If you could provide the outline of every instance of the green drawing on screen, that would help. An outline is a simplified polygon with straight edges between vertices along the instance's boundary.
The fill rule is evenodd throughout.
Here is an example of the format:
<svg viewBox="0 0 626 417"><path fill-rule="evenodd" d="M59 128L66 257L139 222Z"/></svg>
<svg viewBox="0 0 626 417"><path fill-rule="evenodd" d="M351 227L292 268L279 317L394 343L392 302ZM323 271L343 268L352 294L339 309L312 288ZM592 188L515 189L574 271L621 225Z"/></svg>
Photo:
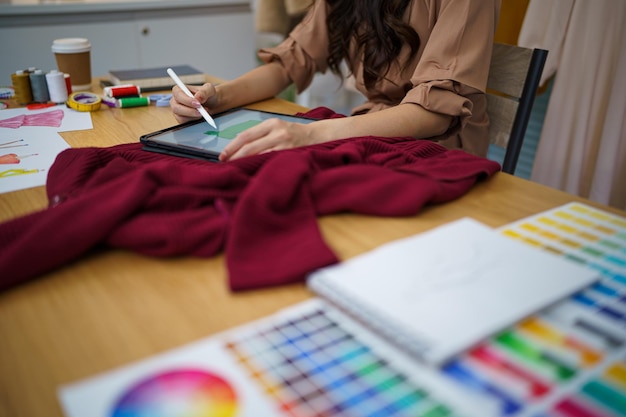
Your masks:
<svg viewBox="0 0 626 417"><path fill-rule="evenodd" d="M248 121L242 122L219 131L210 131L204 132L205 135L210 136L214 136L219 137L230 140L235 139L236 135L249 128L261 123L261 120L250 120Z"/></svg>

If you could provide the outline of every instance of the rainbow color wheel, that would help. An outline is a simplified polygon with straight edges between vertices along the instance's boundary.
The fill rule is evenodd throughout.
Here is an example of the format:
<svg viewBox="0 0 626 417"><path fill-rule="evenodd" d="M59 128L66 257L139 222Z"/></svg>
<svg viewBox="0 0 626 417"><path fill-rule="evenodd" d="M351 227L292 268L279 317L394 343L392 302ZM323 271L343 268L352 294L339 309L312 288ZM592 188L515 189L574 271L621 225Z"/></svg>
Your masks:
<svg viewBox="0 0 626 417"><path fill-rule="evenodd" d="M205 371L193 369L180 369L157 374L139 382L126 391L116 403L111 413L111 417L233 417L237 410L237 400L235 392L228 382L219 376Z"/></svg>

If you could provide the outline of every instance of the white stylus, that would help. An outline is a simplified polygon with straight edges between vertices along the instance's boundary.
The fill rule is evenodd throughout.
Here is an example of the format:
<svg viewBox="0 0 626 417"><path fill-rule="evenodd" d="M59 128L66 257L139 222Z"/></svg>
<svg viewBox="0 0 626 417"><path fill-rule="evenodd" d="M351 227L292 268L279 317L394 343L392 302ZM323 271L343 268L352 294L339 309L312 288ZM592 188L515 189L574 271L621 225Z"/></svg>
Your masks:
<svg viewBox="0 0 626 417"><path fill-rule="evenodd" d="M184 83L180 79L174 71L169 67L167 70L168 75L172 78L182 91L190 97L193 97L193 95ZM203 106L199 106L198 110L203 117L213 128L217 129L217 125L213 119Z"/></svg>

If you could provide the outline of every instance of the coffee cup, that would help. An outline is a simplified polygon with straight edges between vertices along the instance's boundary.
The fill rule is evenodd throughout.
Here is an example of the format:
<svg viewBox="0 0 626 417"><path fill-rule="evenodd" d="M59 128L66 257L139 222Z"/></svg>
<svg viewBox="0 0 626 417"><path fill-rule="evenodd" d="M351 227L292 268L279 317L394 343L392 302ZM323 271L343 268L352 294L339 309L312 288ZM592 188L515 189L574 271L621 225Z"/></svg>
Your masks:
<svg viewBox="0 0 626 417"><path fill-rule="evenodd" d="M52 50L56 59L58 70L64 73L69 74L73 92L82 91L91 89L91 61L90 59L91 45L87 38L61 38L53 41Z"/></svg>

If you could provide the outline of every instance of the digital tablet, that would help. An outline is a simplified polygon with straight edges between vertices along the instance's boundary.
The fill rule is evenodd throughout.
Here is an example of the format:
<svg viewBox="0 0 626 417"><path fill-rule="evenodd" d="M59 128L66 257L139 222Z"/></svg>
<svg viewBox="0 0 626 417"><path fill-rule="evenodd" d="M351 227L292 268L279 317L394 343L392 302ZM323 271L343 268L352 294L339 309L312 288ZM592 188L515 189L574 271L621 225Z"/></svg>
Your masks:
<svg viewBox="0 0 626 417"><path fill-rule="evenodd" d="M203 119L196 120L177 125L158 131L140 136L140 142L144 145L143 150L164 153L179 156L217 161L219 155L226 145L241 132L268 119L279 118L288 121L302 123L309 123L315 121L316 119L257 110L238 108L213 116L218 128L214 129Z"/></svg>

